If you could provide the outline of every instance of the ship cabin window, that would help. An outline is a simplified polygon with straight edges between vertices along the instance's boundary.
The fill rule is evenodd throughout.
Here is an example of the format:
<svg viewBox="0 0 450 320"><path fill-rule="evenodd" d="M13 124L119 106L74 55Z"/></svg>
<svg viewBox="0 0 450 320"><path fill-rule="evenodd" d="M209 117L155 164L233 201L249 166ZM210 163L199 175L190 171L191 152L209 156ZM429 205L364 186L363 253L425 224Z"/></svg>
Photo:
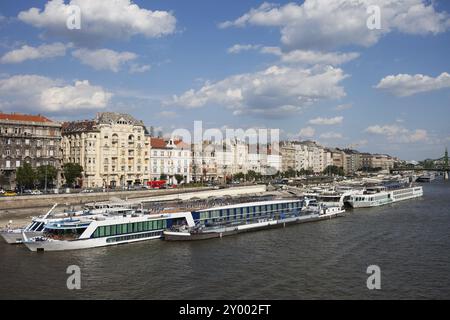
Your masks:
<svg viewBox="0 0 450 320"><path fill-rule="evenodd" d="M87 227L74 227L73 229L69 228L45 228L44 231L45 236L54 239L69 240L73 239L77 239L85 231Z"/></svg>
<svg viewBox="0 0 450 320"><path fill-rule="evenodd" d="M156 220L152 221L147 221L132 223L116 225L106 226L101 226L96 229L91 237L94 238L99 238L103 237L120 235L136 233L144 232L148 231L161 230L167 228L167 220Z"/></svg>

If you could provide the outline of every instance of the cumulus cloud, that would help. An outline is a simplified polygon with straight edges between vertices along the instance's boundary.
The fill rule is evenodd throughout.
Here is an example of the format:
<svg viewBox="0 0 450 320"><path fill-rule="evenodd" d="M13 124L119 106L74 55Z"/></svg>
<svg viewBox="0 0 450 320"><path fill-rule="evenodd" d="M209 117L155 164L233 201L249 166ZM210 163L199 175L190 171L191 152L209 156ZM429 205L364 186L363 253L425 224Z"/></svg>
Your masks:
<svg viewBox="0 0 450 320"><path fill-rule="evenodd" d="M428 132L423 129L410 130L402 126L394 124L395 125L383 125L385 126L378 125L374 125L367 128L365 132L376 135L385 136L390 142L401 143L410 143L423 142L429 140Z"/></svg>
<svg viewBox="0 0 450 320"><path fill-rule="evenodd" d="M276 55L280 57L280 61L284 63L297 63L309 65L319 64L323 64L337 66L358 58L361 54L354 52L347 53L333 52L325 52L310 50L295 50L287 52L283 52L281 48L275 47L265 47L261 49L262 54L263 53Z"/></svg>
<svg viewBox="0 0 450 320"><path fill-rule="evenodd" d="M436 11L434 3L423 0L405 0L401 1L389 0L379 0L375 3L372 0L305 0L303 4L291 3L283 5L264 3L259 8L254 8L235 20L219 24L220 28L253 26L278 27L281 33L281 40L284 46L292 49L307 48L323 49L349 45L358 45L367 47L376 44L381 36L390 32L395 31L410 34L436 34L447 31L450 26L449 13ZM379 5L381 12L382 25L380 30L368 30L367 23L369 16L366 9L373 4Z"/></svg>
<svg viewBox="0 0 450 320"><path fill-rule="evenodd" d="M233 54L237 54L244 51L254 50L260 48L260 45L244 44L235 44L227 50L228 53Z"/></svg>
<svg viewBox="0 0 450 320"><path fill-rule="evenodd" d="M163 111L159 113L158 112L158 116L162 118L173 118L177 117L178 114L176 112L172 111Z"/></svg>
<svg viewBox="0 0 450 320"><path fill-rule="evenodd" d="M312 138L315 134L315 129L311 127L306 127L304 128L303 128L299 131L298 136L301 138Z"/></svg>
<svg viewBox="0 0 450 320"><path fill-rule="evenodd" d="M343 135L341 133L331 132L328 132L321 134L320 137L322 139L335 140L344 138L343 137Z"/></svg>
<svg viewBox="0 0 450 320"><path fill-rule="evenodd" d="M402 97L410 96L419 93L437 90L450 87L450 74L445 72L435 78L420 74L413 75L405 74L394 75L390 75L382 79L375 88L385 90L397 96Z"/></svg>
<svg viewBox="0 0 450 320"><path fill-rule="evenodd" d="M320 117L310 120L309 123L315 125L335 125L343 123L344 117L340 116L337 117L331 118L324 118Z"/></svg>
<svg viewBox="0 0 450 320"><path fill-rule="evenodd" d="M152 68L151 67L150 65L142 65L134 63L132 63L130 67L129 71L131 74L138 73L143 73L148 71Z"/></svg>
<svg viewBox="0 0 450 320"><path fill-rule="evenodd" d="M24 45L21 48L12 50L4 54L0 59L0 63L6 64L10 64L19 63L29 60L43 59L57 57L61 56L65 56L67 48L72 46L57 42L52 44L45 44L35 47Z"/></svg>
<svg viewBox="0 0 450 320"><path fill-rule="evenodd" d="M340 83L346 76L340 68L326 67L306 69L295 67L272 66L264 70L254 73L238 74L213 83L207 82L204 86L197 90L192 89L179 96L175 96L166 104L172 104L187 108L197 108L209 105L221 105L233 110L235 115L248 114L267 116L284 117L300 111L307 106L324 99L339 99L346 95L344 90Z"/></svg>
<svg viewBox="0 0 450 320"><path fill-rule="evenodd" d="M81 81L76 81L73 85L68 84L61 80L56 80L41 76L35 75L16 75L4 79L0 79L0 106L6 110L16 111L19 110L27 110L57 113L59 112L76 111L83 109L101 109L106 107L112 96L112 94L101 87L92 85L87 80Z"/></svg>
<svg viewBox="0 0 450 320"><path fill-rule="evenodd" d="M349 103L350 104L343 104L339 105L334 108L337 111L341 111L348 110L354 107L353 106L353 105Z"/></svg>
<svg viewBox="0 0 450 320"><path fill-rule="evenodd" d="M81 63L89 66L97 70L107 70L115 72L119 71L123 64L136 59L138 56L131 52L118 52L108 49L98 49L94 50L86 49L78 49L71 53L75 58L79 59Z"/></svg>
<svg viewBox="0 0 450 320"><path fill-rule="evenodd" d="M67 37L73 39L73 41L79 41L86 37L97 40L103 38L128 38L137 35L142 35L149 38L156 38L168 35L174 33L176 28L176 19L171 12L163 11L152 11L147 9L141 8L130 0L117 0L113 1L107 0L72 0L66 5L63 0L49 0L45 5L44 9L34 8L20 12L18 16L19 20L38 28L44 29L50 33ZM73 15L72 6L78 6L81 11L81 30L69 30L66 25L66 20Z"/></svg>

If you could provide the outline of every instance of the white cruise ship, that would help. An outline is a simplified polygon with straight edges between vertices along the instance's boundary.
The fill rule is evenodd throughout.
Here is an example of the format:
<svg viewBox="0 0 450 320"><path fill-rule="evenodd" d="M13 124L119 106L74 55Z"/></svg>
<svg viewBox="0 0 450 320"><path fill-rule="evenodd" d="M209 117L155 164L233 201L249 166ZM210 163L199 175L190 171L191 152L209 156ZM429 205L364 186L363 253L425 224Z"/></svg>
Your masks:
<svg viewBox="0 0 450 320"><path fill-rule="evenodd" d="M381 186L367 188L363 193L352 195L348 203L354 208L363 208L374 207L388 204L404 200L406 200L424 196L423 195L423 188L419 186L420 187L413 187L403 188L392 190L386 190L388 188Z"/></svg>
<svg viewBox="0 0 450 320"><path fill-rule="evenodd" d="M76 217L57 221L53 221L45 225L42 236L31 238L27 238L25 234L23 243L32 251L55 251L76 250L143 241L161 238L164 230L178 224L182 225L195 226L191 213L187 212L160 214L149 214L139 209L119 208L111 208L100 214Z"/></svg>
<svg viewBox="0 0 450 320"><path fill-rule="evenodd" d="M123 202L94 203L86 205L84 209L76 211L70 211L54 214L52 213L58 204L55 204L45 215L37 217L33 217L31 223L24 227L15 229L9 228L0 231L0 235L7 244L21 244L24 240L23 236L25 235L28 239L42 235L46 224L53 222L62 221L71 217L87 216L105 213L112 208L136 208L138 204L133 204L121 201Z"/></svg>

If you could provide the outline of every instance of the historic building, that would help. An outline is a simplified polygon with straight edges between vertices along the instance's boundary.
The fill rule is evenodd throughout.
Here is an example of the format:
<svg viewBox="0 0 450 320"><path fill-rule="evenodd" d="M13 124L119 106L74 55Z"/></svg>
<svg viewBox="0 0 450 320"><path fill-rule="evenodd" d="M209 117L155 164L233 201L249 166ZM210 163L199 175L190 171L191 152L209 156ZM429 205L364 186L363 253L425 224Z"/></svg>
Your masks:
<svg viewBox="0 0 450 320"><path fill-rule="evenodd" d="M62 156L60 148L61 136L61 124L60 124L40 115L30 115L15 113L10 114L0 113L0 172L1 176L0 187L7 189L14 189L16 185L15 175L17 168L21 167L24 163L29 163L34 168L44 165L49 165L54 166L60 173ZM60 174L59 172L57 182L59 182Z"/></svg>
<svg viewBox="0 0 450 320"><path fill-rule="evenodd" d="M218 174L215 151L217 145L213 144L209 141L204 141L192 145L192 164L191 168L192 174L192 178L194 182L212 182L218 179L217 173Z"/></svg>
<svg viewBox="0 0 450 320"><path fill-rule="evenodd" d="M127 187L135 185L145 185L150 177L150 151L147 131L142 121L138 120L127 114L106 112L97 114L94 120L67 122L62 125L62 144L64 163L78 163L84 168L83 177L80 182L83 187L91 188L96 187Z"/></svg>
<svg viewBox="0 0 450 320"><path fill-rule="evenodd" d="M151 180L159 180L163 178L167 180L171 184L186 183L190 183L192 179L191 169L192 161L192 157L191 146L180 140L172 139L167 140L160 138L149 137L150 154L151 160L151 165L150 169L151 173ZM182 177L182 181L177 181L177 176Z"/></svg>
<svg viewBox="0 0 450 320"><path fill-rule="evenodd" d="M361 154L361 167L363 171L369 170L372 169L376 169L388 171L394 168L394 164L395 162L394 158L390 157L389 155L381 154L374 154L365 153Z"/></svg>

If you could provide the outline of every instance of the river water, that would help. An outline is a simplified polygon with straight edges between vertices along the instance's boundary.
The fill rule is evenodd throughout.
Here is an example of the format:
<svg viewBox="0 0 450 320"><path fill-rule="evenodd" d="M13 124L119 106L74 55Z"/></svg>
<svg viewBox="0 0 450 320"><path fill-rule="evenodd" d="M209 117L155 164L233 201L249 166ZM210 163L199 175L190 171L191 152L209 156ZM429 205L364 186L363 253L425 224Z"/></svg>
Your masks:
<svg viewBox="0 0 450 320"><path fill-rule="evenodd" d="M43 253L34 253L22 246L14 246L0 243L0 299L206 299L450 299L450 182L436 181L424 186L425 197L376 208L350 211L346 216L338 219L257 232L199 242L170 243L159 240L121 246L69 252ZM68 290L66 284L67 277L66 270L69 265L78 265L81 270L81 290ZM381 270L381 290L368 290L366 283L368 276L367 267L371 265L378 265Z"/></svg>

